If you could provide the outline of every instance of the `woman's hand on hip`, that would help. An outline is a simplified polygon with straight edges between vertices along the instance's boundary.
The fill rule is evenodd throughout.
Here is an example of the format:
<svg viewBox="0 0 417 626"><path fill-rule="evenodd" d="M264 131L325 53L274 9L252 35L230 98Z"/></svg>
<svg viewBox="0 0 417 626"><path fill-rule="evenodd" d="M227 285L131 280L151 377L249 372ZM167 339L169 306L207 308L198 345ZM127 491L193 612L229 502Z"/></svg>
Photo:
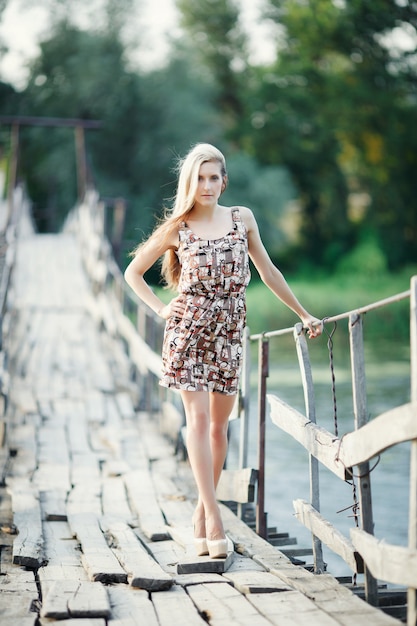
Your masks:
<svg viewBox="0 0 417 626"><path fill-rule="evenodd" d="M185 304L181 295L179 295L171 300L170 302L159 311L159 315L164 319L168 319L172 317L182 318L185 310Z"/></svg>

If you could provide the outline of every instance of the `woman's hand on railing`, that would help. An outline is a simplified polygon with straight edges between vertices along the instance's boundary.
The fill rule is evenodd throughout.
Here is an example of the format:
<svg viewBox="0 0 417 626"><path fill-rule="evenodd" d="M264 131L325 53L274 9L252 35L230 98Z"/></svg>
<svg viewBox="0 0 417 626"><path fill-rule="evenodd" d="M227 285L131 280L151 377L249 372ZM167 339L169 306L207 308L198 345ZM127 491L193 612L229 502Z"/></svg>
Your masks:
<svg viewBox="0 0 417 626"><path fill-rule="evenodd" d="M319 320L318 318L312 316L302 317L303 328L307 330L309 339L313 339L321 335L323 331L323 320Z"/></svg>

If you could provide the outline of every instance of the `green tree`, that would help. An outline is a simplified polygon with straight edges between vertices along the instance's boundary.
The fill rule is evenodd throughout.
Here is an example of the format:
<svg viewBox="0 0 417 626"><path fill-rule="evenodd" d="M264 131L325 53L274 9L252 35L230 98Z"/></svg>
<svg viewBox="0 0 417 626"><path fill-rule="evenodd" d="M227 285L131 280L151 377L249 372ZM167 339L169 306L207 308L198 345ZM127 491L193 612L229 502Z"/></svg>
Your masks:
<svg viewBox="0 0 417 626"><path fill-rule="evenodd" d="M238 5L232 0L177 0L177 5L181 12L183 26L190 37L190 45L195 59L202 69L206 68L214 79L217 90L216 103L222 115L228 136L237 145L241 145L241 135L239 128L244 112L244 93L247 86L247 72L249 71L247 57L247 40L240 25Z"/></svg>
<svg viewBox="0 0 417 626"><path fill-rule="evenodd" d="M394 28L407 25L415 29L417 10L414 3L398 3L393 0L355 0L338 4L329 0L270 0L270 16L285 27L285 45L278 50L276 65L261 72L258 119L263 119L262 132L253 132L257 155L267 155L268 163L280 159L288 165L301 192L304 230L303 248L311 259L333 264L360 234L364 227L373 229L392 268L415 258L416 210L411 173L416 164L416 133L410 123L415 113L415 53L391 53L385 39ZM358 210L357 197L370 198Z"/></svg>
<svg viewBox="0 0 417 626"><path fill-rule="evenodd" d="M50 39L41 43L39 57L33 64L29 83L22 97L20 112L29 115L95 119L102 120L103 126L101 131L92 131L87 138L92 164L97 174L103 195L119 194L122 180L126 180L132 172L133 149L131 137L137 134L139 125L138 104L140 97L137 77L126 70L123 46L113 33L92 33L80 30L65 21L58 24ZM67 130L31 129L25 132L22 156L30 191L41 206L53 207L60 217L48 226L57 226L76 198L74 145L73 135Z"/></svg>

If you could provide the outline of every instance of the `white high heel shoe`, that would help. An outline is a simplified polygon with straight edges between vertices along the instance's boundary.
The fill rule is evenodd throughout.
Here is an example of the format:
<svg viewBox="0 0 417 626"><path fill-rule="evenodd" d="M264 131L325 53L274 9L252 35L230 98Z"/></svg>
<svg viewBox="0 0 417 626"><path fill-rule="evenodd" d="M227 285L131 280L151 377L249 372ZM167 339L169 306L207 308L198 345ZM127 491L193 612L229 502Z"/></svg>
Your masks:
<svg viewBox="0 0 417 626"><path fill-rule="evenodd" d="M209 551L206 538L194 538L194 543L197 555L198 556L204 556L209 554Z"/></svg>
<svg viewBox="0 0 417 626"><path fill-rule="evenodd" d="M224 558L227 556L228 546L228 541L226 537L225 539L213 540L206 540L208 551L209 556L213 559L220 558Z"/></svg>

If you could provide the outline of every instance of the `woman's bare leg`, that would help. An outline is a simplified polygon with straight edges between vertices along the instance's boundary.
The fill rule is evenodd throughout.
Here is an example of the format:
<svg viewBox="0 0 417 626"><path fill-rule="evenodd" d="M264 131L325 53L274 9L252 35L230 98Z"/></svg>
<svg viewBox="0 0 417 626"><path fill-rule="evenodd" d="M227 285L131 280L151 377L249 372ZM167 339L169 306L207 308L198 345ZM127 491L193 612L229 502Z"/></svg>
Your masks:
<svg viewBox="0 0 417 626"><path fill-rule="evenodd" d="M228 424L229 418L236 400L236 396L232 396L213 392L210 396L210 444L213 461L213 474L215 489L217 486L221 473L223 469L227 453L228 443Z"/></svg>
<svg viewBox="0 0 417 626"><path fill-rule="evenodd" d="M196 537L203 537L207 535L208 539L214 540L224 537L224 532L216 497L215 491L225 460L227 449L227 429L228 419L234 404L235 397L217 393L199 392L181 392L187 420L187 449L190 462L198 489L199 497L193 520Z"/></svg>

